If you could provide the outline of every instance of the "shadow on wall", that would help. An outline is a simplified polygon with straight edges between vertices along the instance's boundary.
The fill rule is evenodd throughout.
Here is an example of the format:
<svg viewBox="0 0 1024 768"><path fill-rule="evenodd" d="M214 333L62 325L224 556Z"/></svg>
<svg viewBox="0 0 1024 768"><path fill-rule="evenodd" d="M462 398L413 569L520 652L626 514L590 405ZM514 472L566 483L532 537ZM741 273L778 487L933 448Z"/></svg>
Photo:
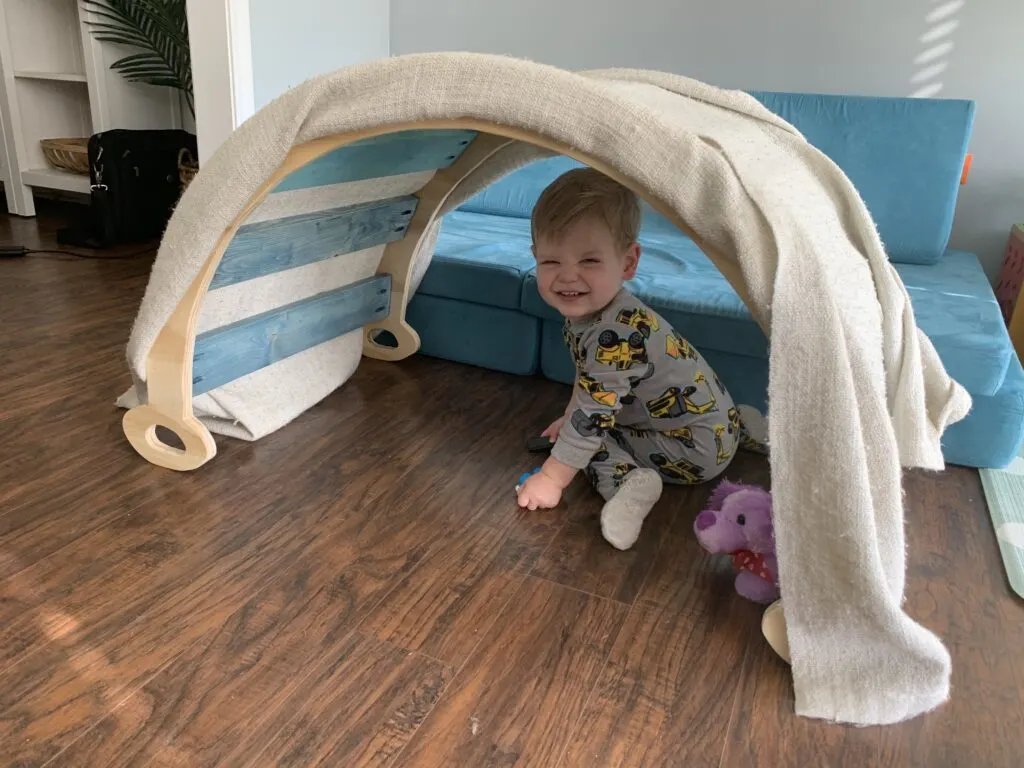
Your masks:
<svg viewBox="0 0 1024 768"><path fill-rule="evenodd" d="M910 80L912 90L910 97L924 98L937 97L944 88L941 77L949 65L949 57L955 46L953 38L955 32L961 23L957 16L966 4L966 0L949 0L937 4L925 17L926 29L919 39L923 49L914 59L915 71Z"/></svg>

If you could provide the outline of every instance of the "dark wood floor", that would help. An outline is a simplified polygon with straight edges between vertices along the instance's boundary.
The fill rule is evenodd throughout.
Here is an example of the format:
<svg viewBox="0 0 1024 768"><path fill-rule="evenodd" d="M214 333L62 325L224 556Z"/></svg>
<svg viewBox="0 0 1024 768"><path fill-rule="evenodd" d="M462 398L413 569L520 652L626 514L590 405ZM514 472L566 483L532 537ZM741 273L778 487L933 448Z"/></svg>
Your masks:
<svg viewBox="0 0 1024 768"><path fill-rule="evenodd" d="M512 489L517 475L534 464L523 443L561 410L564 386L420 358L393 365L366 361L347 385L287 427L253 445L218 437L219 455L195 474L170 473L143 462L123 438L114 400L130 383L122 354L151 260L91 261L36 255L0 263L0 764L12 766L275 765L513 766L1020 766L1024 760L1024 606L1008 590L975 471L907 477L909 550L908 611L947 640L955 662L952 701L931 715L892 728L845 728L794 717L790 677L759 636L760 609L733 594L728 563L702 555L690 526L708 490L668 489L634 550L622 554L602 542L597 523L598 499L578 481L559 510L518 512ZM47 246L62 212L51 207L37 220L0 219L0 242ZM765 461L744 455L729 476L767 484Z"/></svg>

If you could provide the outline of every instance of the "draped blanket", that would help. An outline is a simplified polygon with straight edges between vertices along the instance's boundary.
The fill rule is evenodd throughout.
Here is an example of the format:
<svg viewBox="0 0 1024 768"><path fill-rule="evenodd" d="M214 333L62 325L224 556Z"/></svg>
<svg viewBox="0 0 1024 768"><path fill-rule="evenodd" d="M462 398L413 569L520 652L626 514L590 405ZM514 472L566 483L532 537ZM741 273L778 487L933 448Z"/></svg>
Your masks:
<svg viewBox="0 0 1024 768"><path fill-rule="evenodd" d="M145 401L146 356L158 333L220 236L295 145L320 137L388 125L465 118L513 128L568 146L578 156L612 168L661 211L686 227L739 293L770 340L769 431L780 584L786 614L798 715L861 724L891 723L926 712L948 698L951 660L941 641L902 611L905 567L901 467L943 468L940 435L971 408L969 396L946 372L929 340L917 329L907 292L889 262L865 205L842 171L795 130L748 95L653 71L613 70L576 73L521 60L476 54L428 54L398 57L345 69L301 84L265 107L237 130L206 164L182 198L161 245L126 351L136 383L120 404ZM356 332L314 347L196 398L195 412L215 431L253 440L281 427L345 382L360 362L361 334ZM373 274L380 248L212 291L203 305L201 331ZM514 167L546 152L515 142L462 182L446 205L453 206ZM431 177L429 173L348 186L337 193L355 203L416 191ZM317 204L272 194L252 216L260 217ZM427 236L415 259L414 286L429 262L433 239Z"/></svg>

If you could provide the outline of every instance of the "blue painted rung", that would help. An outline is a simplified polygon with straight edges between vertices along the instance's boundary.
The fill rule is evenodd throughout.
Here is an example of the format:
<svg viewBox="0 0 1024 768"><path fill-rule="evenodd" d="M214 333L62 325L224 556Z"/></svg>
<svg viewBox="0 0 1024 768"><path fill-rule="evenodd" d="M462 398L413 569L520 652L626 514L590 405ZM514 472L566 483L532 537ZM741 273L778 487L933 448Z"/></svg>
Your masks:
<svg viewBox="0 0 1024 768"><path fill-rule="evenodd" d="M241 227L227 249L211 282L211 290L344 254L402 239L419 201L414 195L394 198L251 224Z"/></svg>
<svg viewBox="0 0 1024 768"><path fill-rule="evenodd" d="M194 396L207 392L297 353L387 317L390 311L391 275L379 275L205 332L197 337L194 350L192 383Z"/></svg>
<svg viewBox="0 0 1024 768"><path fill-rule="evenodd" d="M398 132L361 140L334 150L291 173L273 189L274 193L347 182L446 168L457 160L477 135L476 131L425 129Z"/></svg>

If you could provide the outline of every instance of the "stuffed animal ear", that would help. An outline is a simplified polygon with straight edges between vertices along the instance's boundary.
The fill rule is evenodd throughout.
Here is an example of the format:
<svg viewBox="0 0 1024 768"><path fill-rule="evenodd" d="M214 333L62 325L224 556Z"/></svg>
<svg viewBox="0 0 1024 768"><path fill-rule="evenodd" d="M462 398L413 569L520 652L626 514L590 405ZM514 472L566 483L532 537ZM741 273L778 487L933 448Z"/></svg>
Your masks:
<svg viewBox="0 0 1024 768"><path fill-rule="evenodd" d="M734 483L728 480L722 480L710 495L704 509L716 511L720 511L724 502L727 497L736 492L742 490L748 486L738 483Z"/></svg>

